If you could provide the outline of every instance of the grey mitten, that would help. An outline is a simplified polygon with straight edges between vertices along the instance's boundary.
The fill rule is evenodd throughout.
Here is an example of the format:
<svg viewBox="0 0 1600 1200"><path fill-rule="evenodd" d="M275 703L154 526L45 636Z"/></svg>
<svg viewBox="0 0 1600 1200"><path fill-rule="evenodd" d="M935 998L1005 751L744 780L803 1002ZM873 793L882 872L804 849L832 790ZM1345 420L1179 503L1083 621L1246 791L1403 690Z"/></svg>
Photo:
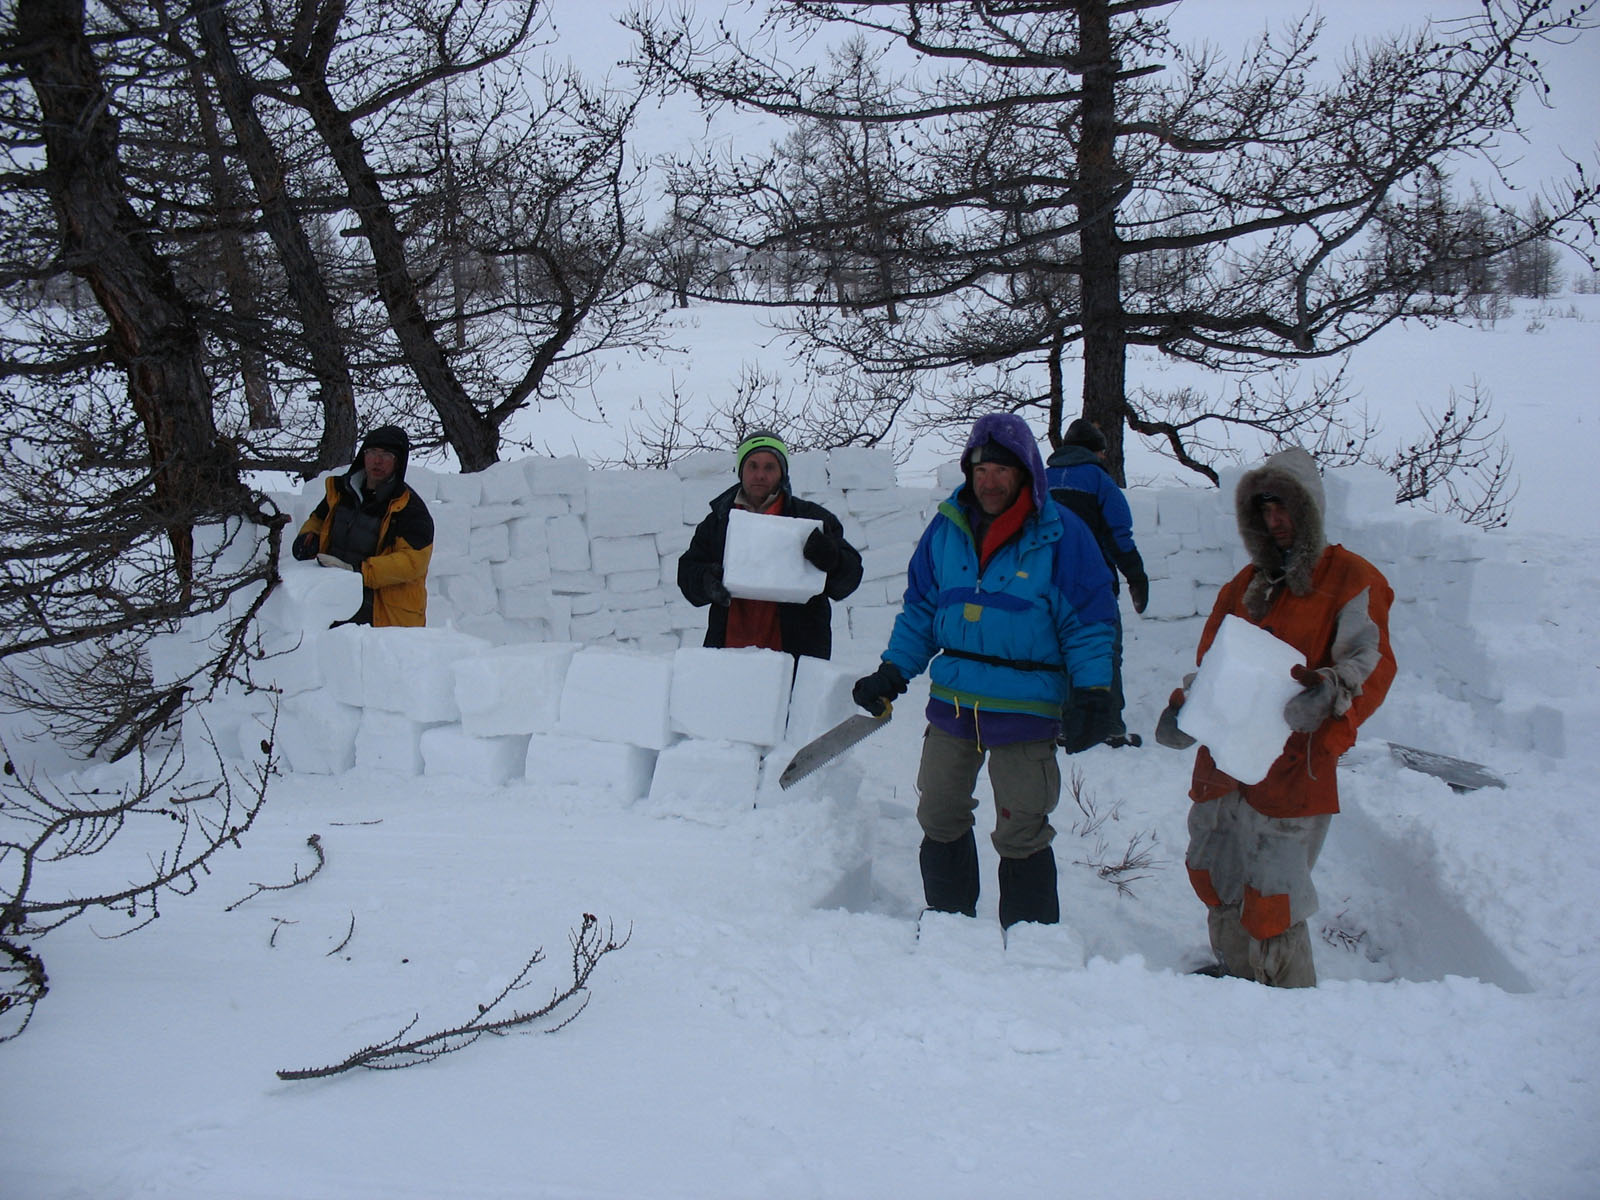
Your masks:
<svg viewBox="0 0 1600 1200"><path fill-rule="evenodd" d="M1195 744L1196 739L1184 732L1178 727L1177 718L1185 700L1184 688L1177 688L1171 694L1167 705L1159 717L1155 731L1156 740L1163 746L1179 750L1187 749Z"/></svg>
<svg viewBox="0 0 1600 1200"><path fill-rule="evenodd" d="M1284 709L1284 718L1293 731L1311 733L1332 716L1339 686L1332 668L1313 669L1297 665L1290 670L1293 678L1302 684L1303 690L1287 702Z"/></svg>

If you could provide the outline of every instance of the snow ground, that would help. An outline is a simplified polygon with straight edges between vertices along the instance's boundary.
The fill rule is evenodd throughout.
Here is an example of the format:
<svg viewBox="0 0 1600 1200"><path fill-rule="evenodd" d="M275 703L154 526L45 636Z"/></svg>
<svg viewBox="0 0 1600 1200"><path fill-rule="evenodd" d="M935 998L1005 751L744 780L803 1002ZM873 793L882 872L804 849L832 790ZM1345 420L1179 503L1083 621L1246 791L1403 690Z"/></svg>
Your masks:
<svg viewBox="0 0 1600 1200"><path fill-rule="evenodd" d="M1344 802L1318 869L1320 987L1298 994L1185 974L1204 955L1204 915L1181 870L1189 753L1100 748L1070 761L1091 818L1066 794L1057 819L1064 924L1002 944L994 920L994 857L980 837L985 886L978 922L934 921L919 942L914 797L921 689L851 759L864 781L850 812L824 798L755 808L752 796L685 814L527 782L493 789L370 773L276 779L257 825L190 898L164 900L159 922L121 939L126 917L97 913L41 940L52 987L25 1036L0 1048L0 1194L10 1200L411 1197L784 1198L1021 1196L1590 1197L1600 1193L1600 939L1592 912L1600 881L1594 745L1580 735L1557 760L1485 741L1467 746L1509 786L1462 795L1393 761L1382 739L1463 749L1463 707L1427 690L1427 663L1403 663L1394 693L1341 767ZM1579 296L1580 316L1382 338L1359 365L1366 393L1383 401L1484 377L1515 441L1523 487L1513 531L1493 536L1546 570L1539 625L1486 631L1509 693L1543 695L1551 656L1596 667L1600 581L1593 516L1595 299ZM538 947L548 954L518 998L537 1005L567 981L568 934L588 911L630 938L595 969L588 1008L560 1032L490 1038L422 1067L286 1083L274 1072L329 1064L416 1021L416 1034L458 1025L503 988ZM1128 618L1129 725L1149 735L1166 694L1192 661L1199 623ZM1137 840L1155 859L1124 895L1098 872ZM871 879L829 875L838 838L869 838ZM310 868L314 833L328 862L311 884L234 901ZM113 864L93 858L76 866L99 878ZM117 769L101 766L79 782L109 782ZM720 342L721 316L696 322Z"/></svg>

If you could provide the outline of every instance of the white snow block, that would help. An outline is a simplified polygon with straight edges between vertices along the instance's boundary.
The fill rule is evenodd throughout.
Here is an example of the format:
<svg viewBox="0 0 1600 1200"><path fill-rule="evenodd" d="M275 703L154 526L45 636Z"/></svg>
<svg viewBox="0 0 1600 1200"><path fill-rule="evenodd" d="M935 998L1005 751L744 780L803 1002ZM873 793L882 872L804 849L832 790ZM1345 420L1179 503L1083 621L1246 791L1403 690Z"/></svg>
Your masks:
<svg viewBox="0 0 1600 1200"><path fill-rule="evenodd" d="M494 463L477 475L481 481L483 503L491 505L515 504L526 500L531 495L528 474L521 460L508 460Z"/></svg>
<svg viewBox="0 0 1600 1200"><path fill-rule="evenodd" d="M535 733L530 738L526 752L524 774L529 783L545 786L574 788L607 794L619 800L634 801L648 794L657 756L656 752L645 748L555 734Z"/></svg>
<svg viewBox="0 0 1600 1200"><path fill-rule="evenodd" d="M894 488L896 480L896 470L893 454L887 450L872 448L846 447L831 451L828 460L828 478L830 486L837 490Z"/></svg>
<svg viewBox="0 0 1600 1200"><path fill-rule="evenodd" d="M670 711L672 660L600 648L584 648L573 656L564 681L557 732L609 742L620 742L660 751L672 742ZM575 632L581 622L573 620Z"/></svg>
<svg viewBox="0 0 1600 1200"><path fill-rule="evenodd" d="M356 613L362 602L362 583L360 573L322 567L314 561L302 562L291 559L280 563L280 582L263 604L258 617L262 627L289 633L313 633L325 630L334 622L347 619Z"/></svg>
<svg viewBox="0 0 1600 1200"><path fill-rule="evenodd" d="M434 523L434 551L429 568L430 575L447 573L471 562L469 551L472 529L470 504L441 501L429 504L429 511Z"/></svg>
<svg viewBox="0 0 1600 1200"><path fill-rule="evenodd" d="M571 659L580 647L571 643L532 643L500 647L490 652L456 661L453 665L454 691L463 733L475 738L553 731L559 719L562 692Z"/></svg>
<svg viewBox="0 0 1600 1200"><path fill-rule="evenodd" d="M527 734L479 738L466 735L459 726L447 724L428 728L421 734L420 747L425 773L429 776L447 776L460 778L488 786L498 786L522 776L529 738Z"/></svg>
<svg viewBox="0 0 1600 1200"><path fill-rule="evenodd" d="M1322 478L1325 496L1325 524L1329 530L1348 530L1373 522L1393 520L1396 515L1396 479L1380 468L1369 466L1353 466L1325 472ZM1329 541L1338 540L1330 535Z"/></svg>
<svg viewBox="0 0 1600 1200"><path fill-rule="evenodd" d="M589 536L581 519L574 515L552 518L548 523L547 530L549 563L553 572L587 572L590 568L590 551Z"/></svg>
<svg viewBox="0 0 1600 1200"><path fill-rule="evenodd" d="M485 524L471 529L468 541L468 556L474 563L491 562L505 562L509 557L509 534L505 524Z"/></svg>
<svg viewBox="0 0 1600 1200"><path fill-rule="evenodd" d="M480 571L450 576L441 582L440 589L455 614L462 617L478 616L497 611L499 604L498 592L494 582Z"/></svg>
<svg viewBox="0 0 1600 1200"><path fill-rule="evenodd" d="M246 664L249 679L255 686L276 688L285 695L292 695L322 687L321 659L314 649L317 634L313 632L278 632L264 629Z"/></svg>
<svg viewBox="0 0 1600 1200"><path fill-rule="evenodd" d="M436 488L440 501L449 504L459 504L469 509L481 503L483 497L481 476L476 473L445 473L436 476Z"/></svg>
<svg viewBox="0 0 1600 1200"><path fill-rule="evenodd" d="M1198 533L1201 526L1201 509L1210 509L1220 503L1215 491L1165 490L1160 493L1157 500L1157 524L1162 533L1173 534ZM1229 491L1224 494L1230 498L1233 492Z"/></svg>
<svg viewBox="0 0 1600 1200"><path fill-rule="evenodd" d="M791 490L796 495L813 498L828 488L828 454L820 451L805 451L788 455L788 479Z"/></svg>
<svg viewBox="0 0 1600 1200"><path fill-rule="evenodd" d="M369 708L362 713L355 737L355 765L362 770L374 769L392 771L411 776L420 774L423 768L420 746L421 735L426 726L401 714Z"/></svg>
<svg viewBox="0 0 1600 1200"><path fill-rule="evenodd" d="M322 677L332 698L344 704L359 708L364 705L364 648L367 638L376 632L369 626L345 625L335 629L329 629L317 634L313 651L320 660Z"/></svg>
<svg viewBox="0 0 1600 1200"><path fill-rule="evenodd" d="M341 774L355 766L355 740L362 716L360 708L338 702L326 690L286 698L280 709L277 723L275 744L292 772L314 774Z"/></svg>
<svg viewBox="0 0 1600 1200"><path fill-rule="evenodd" d="M594 537L590 544L591 561L590 569L604 575L628 572L659 572L660 558L654 536L646 534L624 537Z"/></svg>
<svg viewBox="0 0 1600 1200"><path fill-rule="evenodd" d="M723 560L723 583L732 595L743 598L801 604L819 594L826 584L826 574L805 560L802 547L812 532L823 527L820 521L757 514L736 508L730 511Z"/></svg>
<svg viewBox="0 0 1600 1200"><path fill-rule="evenodd" d="M809 656L801 656L797 663L789 702L787 723L784 740L796 746L802 746L858 711L851 694L854 682L860 673L829 661Z"/></svg>
<svg viewBox="0 0 1600 1200"><path fill-rule="evenodd" d="M682 523L683 503L680 479L669 471L642 471L627 473L592 473L589 477L586 514L587 527L592 537L624 537L645 533L663 532Z"/></svg>
<svg viewBox="0 0 1600 1200"><path fill-rule="evenodd" d="M756 746L732 742L689 739L668 747L658 754L648 796L651 804L678 813L697 814L703 811L728 812L752 807L759 780L761 757Z"/></svg>
<svg viewBox="0 0 1600 1200"><path fill-rule="evenodd" d="M1224 616L1177 717L1179 728L1207 746L1220 769L1245 785L1261 781L1282 751L1290 730L1282 712L1288 701L1303 689L1290 675L1293 667L1305 664L1302 652L1237 616Z"/></svg>
<svg viewBox="0 0 1600 1200"><path fill-rule="evenodd" d="M488 649L488 642L454 630L427 628L385 628L371 630L363 652L363 705L368 708L402 713L417 722L428 723L459 721L460 713L455 697L454 663Z"/></svg>
<svg viewBox="0 0 1600 1200"><path fill-rule="evenodd" d="M728 649L692 647L678 650L672 658L671 721L673 730L695 738L740 742L769 747L781 741L787 718L793 657L781 652L756 648Z"/></svg>
<svg viewBox="0 0 1600 1200"><path fill-rule="evenodd" d="M529 458L523 462L529 484L530 493L534 496L565 495L582 495L585 491L589 470L587 463L577 456L564 456L557 458Z"/></svg>

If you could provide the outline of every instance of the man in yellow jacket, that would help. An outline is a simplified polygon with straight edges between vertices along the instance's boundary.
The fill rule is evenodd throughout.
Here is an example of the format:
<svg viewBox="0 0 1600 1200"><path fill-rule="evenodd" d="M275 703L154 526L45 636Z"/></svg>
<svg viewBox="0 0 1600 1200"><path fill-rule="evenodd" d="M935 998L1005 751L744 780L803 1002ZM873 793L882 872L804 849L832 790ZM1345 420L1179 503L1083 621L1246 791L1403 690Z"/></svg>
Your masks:
<svg viewBox="0 0 1600 1200"><path fill-rule="evenodd" d="M316 559L322 566L359 571L363 579L362 606L347 622L376 626L424 626L426 614L426 577L432 552L434 525L425 503L404 481L410 446L408 435L398 426L386 425L369 432L348 472L326 479L326 494L301 528L290 549L297 560Z"/></svg>

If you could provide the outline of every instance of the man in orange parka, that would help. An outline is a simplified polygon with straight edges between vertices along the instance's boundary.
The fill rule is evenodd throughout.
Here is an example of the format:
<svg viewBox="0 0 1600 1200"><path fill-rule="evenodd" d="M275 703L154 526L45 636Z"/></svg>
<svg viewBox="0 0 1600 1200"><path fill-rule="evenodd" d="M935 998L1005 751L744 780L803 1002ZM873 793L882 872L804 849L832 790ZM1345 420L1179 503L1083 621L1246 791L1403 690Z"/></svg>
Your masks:
<svg viewBox="0 0 1600 1200"><path fill-rule="evenodd" d="M326 480L326 494L302 526L290 549L298 560L316 559L323 566L360 572L364 599L354 616L335 624L363 624L381 627L426 625L426 578L432 553L435 526L425 503L405 481L410 445L407 433L398 426L386 425L373 430L365 437L349 470Z"/></svg>
<svg viewBox="0 0 1600 1200"><path fill-rule="evenodd" d="M1327 544L1324 531L1324 491L1314 458L1297 446L1278 453L1242 476L1235 491L1236 518L1252 563L1222 588L1202 634L1196 661L1205 655L1224 617L1231 614L1255 624L1304 653L1306 662L1292 671L1304 689L1287 703L1284 716L1292 731L1263 781L1245 786L1221 771L1205 746L1198 751L1190 790L1189 843L1185 862L1195 891L1208 907L1208 930L1220 973L1281 987L1315 986L1316 978L1307 920L1319 904L1310 876L1338 803L1336 762L1356 740L1358 725L1382 703L1397 670L1387 631L1393 590L1375 566L1341 546ZM1157 741L1180 749L1194 744L1175 724L1185 691L1174 691L1157 727Z"/></svg>

